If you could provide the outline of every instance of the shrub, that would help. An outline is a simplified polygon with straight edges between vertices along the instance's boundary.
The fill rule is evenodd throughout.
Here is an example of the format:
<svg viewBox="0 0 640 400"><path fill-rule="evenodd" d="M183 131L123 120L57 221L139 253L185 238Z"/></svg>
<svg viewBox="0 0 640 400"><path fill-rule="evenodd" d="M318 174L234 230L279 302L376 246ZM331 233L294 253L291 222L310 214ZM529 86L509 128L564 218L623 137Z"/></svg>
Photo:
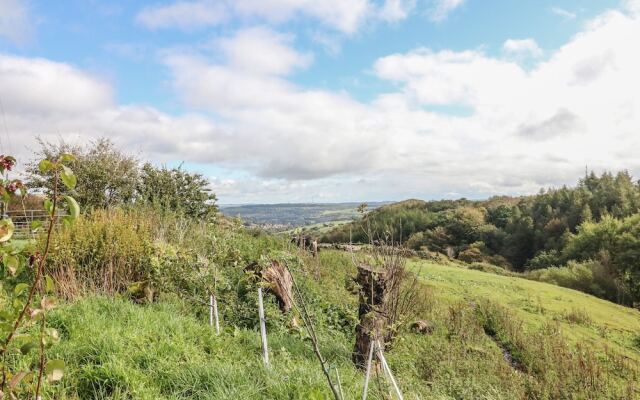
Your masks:
<svg viewBox="0 0 640 400"><path fill-rule="evenodd" d="M619 302L629 295L626 288L613 272L600 262L596 261L579 262L571 261L565 267L554 267L536 270L525 273L523 276L530 279L553 284L577 290L597 296L606 299Z"/></svg>
<svg viewBox="0 0 640 400"><path fill-rule="evenodd" d="M560 255L557 250L553 250L549 251L542 251L533 258L527 262L526 268L529 270L533 270L546 268L558 266L562 264Z"/></svg>
<svg viewBox="0 0 640 400"><path fill-rule="evenodd" d="M477 270L485 272L492 273L498 275L508 276L512 276L517 275L504 268L494 265L486 263L480 262L469 264L468 268L473 270Z"/></svg>
<svg viewBox="0 0 640 400"><path fill-rule="evenodd" d="M217 212L217 208L215 204L216 196L210 192L208 180L200 174L187 172L180 167L169 169L165 167L157 168L147 163L142 168L140 172L140 178L137 184L137 191L138 201L158 207L163 210L177 211L191 217L204 219L213 218Z"/></svg>
<svg viewBox="0 0 640 400"><path fill-rule="evenodd" d="M457 258L461 261L471 263L476 262L480 262L484 260L483 248L483 244L481 245L474 243L463 250L459 253Z"/></svg>

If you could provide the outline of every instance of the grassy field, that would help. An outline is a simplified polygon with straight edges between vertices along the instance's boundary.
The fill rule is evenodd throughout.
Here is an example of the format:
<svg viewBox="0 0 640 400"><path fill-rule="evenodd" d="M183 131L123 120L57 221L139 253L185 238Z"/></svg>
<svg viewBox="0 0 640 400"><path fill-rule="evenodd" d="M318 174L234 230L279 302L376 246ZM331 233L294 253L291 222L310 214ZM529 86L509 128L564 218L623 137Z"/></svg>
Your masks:
<svg viewBox="0 0 640 400"><path fill-rule="evenodd" d="M515 277L502 276L455 266L449 266L418 260L411 260L408 265L411 269L419 274L429 286L434 288L439 298L445 301L454 302L462 300L471 301L479 299L488 299L507 307L532 328L537 328L550 321L556 321L561 325L566 336L574 342L581 341L598 347L609 346L635 360L640 362L640 350L637 341L640 330L640 311L615 304L581 292L548 284Z"/></svg>
<svg viewBox="0 0 640 400"><path fill-rule="evenodd" d="M419 317L430 321L435 328L431 335L415 334L403 328L394 344L386 353L406 399L640 399L640 390L637 385L640 350L640 313L578 292L542 283L410 259L408 266L420 274L421 305ZM51 324L61 332L62 343L53 348L51 356L63 357L68 365L64 381L49 387L45 398L68 399L326 399L331 395L304 331L291 328L288 319L281 316L272 297L267 295L267 317L272 366L266 369L262 364L256 310L248 309L245 323L232 325L233 318L222 300L223 333L216 337L207 324L207 309L168 295L155 304L138 305L121 298L91 297L65 305L53 314ZM296 272L318 325L322 352L339 371L346 399L359 398L364 375L350 363L358 296L347 287L356 269L347 253L323 250L320 260L320 278L313 278L315 262L306 258L307 268ZM379 375L372 382L370 399L388 398L388 387Z"/></svg>
<svg viewBox="0 0 640 400"><path fill-rule="evenodd" d="M332 221L313 224L307 225L286 230L287 231L280 232L285 235L290 235L300 233L302 233L316 237L330 231L335 227L349 223L352 220L335 220L337 221Z"/></svg>

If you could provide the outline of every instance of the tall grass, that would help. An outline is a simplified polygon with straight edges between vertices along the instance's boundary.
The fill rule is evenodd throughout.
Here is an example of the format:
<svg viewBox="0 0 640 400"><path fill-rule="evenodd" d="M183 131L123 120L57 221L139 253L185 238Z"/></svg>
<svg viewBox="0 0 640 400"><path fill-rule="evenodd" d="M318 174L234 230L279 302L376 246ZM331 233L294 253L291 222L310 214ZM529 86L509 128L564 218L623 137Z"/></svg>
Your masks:
<svg viewBox="0 0 640 400"><path fill-rule="evenodd" d="M89 215L79 218L75 224L69 227L63 227L55 237L52 253L47 264L47 270L56 281L61 294L68 298L75 298L89 291L112 294L125 291L130 283L146 279L151 269L151 260L153 253L153 220L145 211L112 209L95 211Z"/></svg>

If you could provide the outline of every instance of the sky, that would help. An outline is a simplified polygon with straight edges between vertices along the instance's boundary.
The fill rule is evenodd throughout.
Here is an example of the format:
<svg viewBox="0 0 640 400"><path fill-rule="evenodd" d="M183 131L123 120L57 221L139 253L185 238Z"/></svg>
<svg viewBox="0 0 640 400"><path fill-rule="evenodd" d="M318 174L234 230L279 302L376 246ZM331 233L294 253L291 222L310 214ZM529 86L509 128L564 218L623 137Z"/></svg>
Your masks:
<svg viewBox="0 0 640 400"><path fill-rule="evenodd" d="M40 0L0 0L0 152L29 161L37 139L83 143L102 137L110 138L118 147L156 165L181 166L207 177L221 204L299 202L376 201L407 199L473 198L536 193L541 188L575 184L587 168L596 172L625 170L640 176L640 0L168 0L156 1Z"/></svg>

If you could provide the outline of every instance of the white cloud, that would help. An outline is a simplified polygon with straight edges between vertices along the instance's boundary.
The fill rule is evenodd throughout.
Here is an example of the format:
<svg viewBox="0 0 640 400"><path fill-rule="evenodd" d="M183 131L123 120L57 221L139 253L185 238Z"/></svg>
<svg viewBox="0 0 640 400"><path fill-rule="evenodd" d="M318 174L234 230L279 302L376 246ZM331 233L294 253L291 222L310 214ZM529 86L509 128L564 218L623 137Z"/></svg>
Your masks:
<svg viewBox="0 0 640 400"><path fill-rule="evenodd" d="M525 137L536 140L542 140L570 134L579 129L579 120L578 116L568 110L563 108L558 110L557 112L547 119L540 122L524 124L518 129L518 133Z"/></svg>
<svg viewBox="0 0 640 400"><path fill-rule="evenodd" d="M30 156L37 136L56 141L61 138L75 142L85 142L89 139L104 136L109 137L122 147L134 152L140 152L151 159L161 162L181 159L205 161L224 158L224 146L206 147L224 137L224 130L207 118L192 114L171 116L149 107L141 105L117 105L114 100L111 87L100 79L70 65L41 59L19 57L0 54L0 98L3 107L2 124L0 128L0 153L15 154L23 164Z"/></svg>
<svg viewBox="0 0 640 400"><path fill-rule="evenodd" d="M544 54L542 50L534 39L528 38L530 39L509 39L504 42L503 46L503 50L507 53L515 55L520 56L526 55L534 57L540 57Z"/></svg>
<svg viewBox="0 0 640 400"><path fill-rule="evenodd" d="M88 74L66 64L53 62L45 59L36 59L15 57L0 54L0 96L3 101L5 109L9 112L31 112L35 113L76 112L80 113L110 106L112 101L111 87Z"/></svg>
<svg viewBox="0 0 640 400"><path fill-rule="evenodd" d="M282 23L299 16L304 16L316 19L324 25L345 33L355 33L372 11L372 6L368 0L327 0L323 1L305 0L194 0L190 1L181 1L164 5L159 5L145 8L137 15L137 21L152 29L175 27L186 30L190 30L217 25L228 20L231 15L241 18L256 18L274 23Z"/></svg>
<svg viewBox="0 0 640 400"><path fill-rule="evenodd" d="M640 36L640 21L613 10L600 16L566 44L530 69L525 69L514 61L490 56L478 50L437 52L424 48L380 58L374 65L374 71L380 79L394 82L399 89L379 96L370 103L359 102L343 92L302 88L286 79L289 69L269 68L258 74L234 66L233 56L222 60L173 53L165 59L172 72L176 89L189 105L217 113L232 131L223 142L229 158L221 162L228 167L236 166L256 174L277 187L288 180L313 180L312 191L342 192L342 199L354 193L371 198L458 194L476 196L504 193L535 192L539 187L574 182L587 163L592 168L629 169L640 173L640 164L630 149L640 143L637 132L640 121L639 84L635 74L640 68L640 57L626 38ZM341 189L333 185L335 175L350 185ZM457 107L470 107L471 113L456 114ZM234 182L235 188L245 187L250 180ZM358 185L354 177L363 177L368 184Z"/></svg>
<svg viewBox="0 0 640 400"><path fill-rule="evenodd" d="M525 73L518 65L507 61L486 57L483 53L476 51L453 52L449 50L434 52L429 49L423 48L414 50L405 54L396 54L379 59L374 66L375 71L379 77L402 84L404 93L408 96L417 99L420 103L441 105L460 104L478 106L488 98L495 98L497 103L512 93L512 89L503 85L496 85L500 80L516 82L522 80Z"/></svg>
<svg viewBox="0 0 640 400"><path fill-rule="evenodd" d="M204 60L190 56L173 54L165 60L173 72L176 88L191 106L219 113L233 128L233 136L228 136L229 162L241 165L264 177L299 179L317 178L343 172L362 170L373 165L377 151L381 144L374 136L370 126L373 122L367 112L367 107L354 101L346 95L324 91L304 90L274 75L259 75L236 69L227 64L212 64ZM192 76L198 76L199 80L193 80Z"/></svg>
<svg viewBox="0 0 640 400"><path fill-rule="evenodd" d="M0 0L0 38L4 38L14 43L19 44L23 43L31 37L33 22L26 2L22 0Z"/></svg>
<svg viewBox="0 0 640 400"><path fill-rule="evenodd" d="M311 54L297 52L290 47L293 40L291 36L281 34L266 28L258 27L239 31L232 37L219 40L218 45L226 57L230 65L235 69L246 72L263 74L286 75L296 68L303 68L309 65L313 58Z"/></svg>
<svg viewBox="0 0 640 400"><path fill-rule="evenodd" d="M625 9L631 14L636 16L640 16L640 0L623 0L623 4Z"/></svg>
<svg viewBox="0 0 640 400"><path fill-rule="evenodd" d="M434 21L441 21L446 19L454 10L458 8L464 4L466 0L434 0L434 4L430 12L430 18Z"/></svg>
<svg viewBox="0 0 640 400"><path fill-rule="evenodd" d="M234 0L233 6L240 15L261 17L274 22L283 22L299 15L315 18L325 25L346 33L354 33L364 22L372 7L369 0L326 0L322 1L310 0Z"/></svg>
<svg viewBox="0 0 640 400"><path fill-rule="evenodd" d="M0 87L13 148L25 152L39 133L53 139L59 135L79 140L106 135L128 150L136 151L157 162L179 160L206 164L233 171L242 171L241 177L219 177L214 183L226 197L222 201L282 201L295 192L302 201L318 194L332 200L383 199L409 197L485 196L498 193L529 193L543 186L574 182L586 165L596 169L628 169L640 175L637 149L640 145L639 55L631 38L640 37L640 20L629 13L609 11L596 18L563 46L526 70L515 61L473 50L457 51L421 48L380 58L372 68L378 77L397 86L369 102L358 101L345 92L302 87L290 81L290 74L312 63L310 56L293 48L293 39L263 28L242 31L215 43L215 51L200 48L199 53L169 52L162 54L175 89L187 106L207 112L172 116L145 105L116 105L110 86L98 78L72 66L45 60L7 56L0 57ZM275 60L261 57L272 52Z"/></svg>
<svg viewBox="0 0 640 400"><path fill-rule="evenodd" d="M157 29L169 27L177 27L186 30L192 30L219 24L227 18L227 12L226 5L220 1L210 0L200 0L196 1L180 1L166 5L162 5L146 7L137 15L136 20L140 23L151 29Z"/></svg>
<svg viewBox="0 0 640 400"><path fill-rule="evenodd" d="M416 6L416 0L386 0L378 12L379 18L386 21L391 22L395 22L406 19Z"/></svg>
<svg viewBox="0 0 640 400"><path fill-rule="evenodd" d="M559 16L565 19L570 20L575 19L578 15L574 12L569 11L560 7L555 6L551 8L551 12L554 14Z"/></svg>

